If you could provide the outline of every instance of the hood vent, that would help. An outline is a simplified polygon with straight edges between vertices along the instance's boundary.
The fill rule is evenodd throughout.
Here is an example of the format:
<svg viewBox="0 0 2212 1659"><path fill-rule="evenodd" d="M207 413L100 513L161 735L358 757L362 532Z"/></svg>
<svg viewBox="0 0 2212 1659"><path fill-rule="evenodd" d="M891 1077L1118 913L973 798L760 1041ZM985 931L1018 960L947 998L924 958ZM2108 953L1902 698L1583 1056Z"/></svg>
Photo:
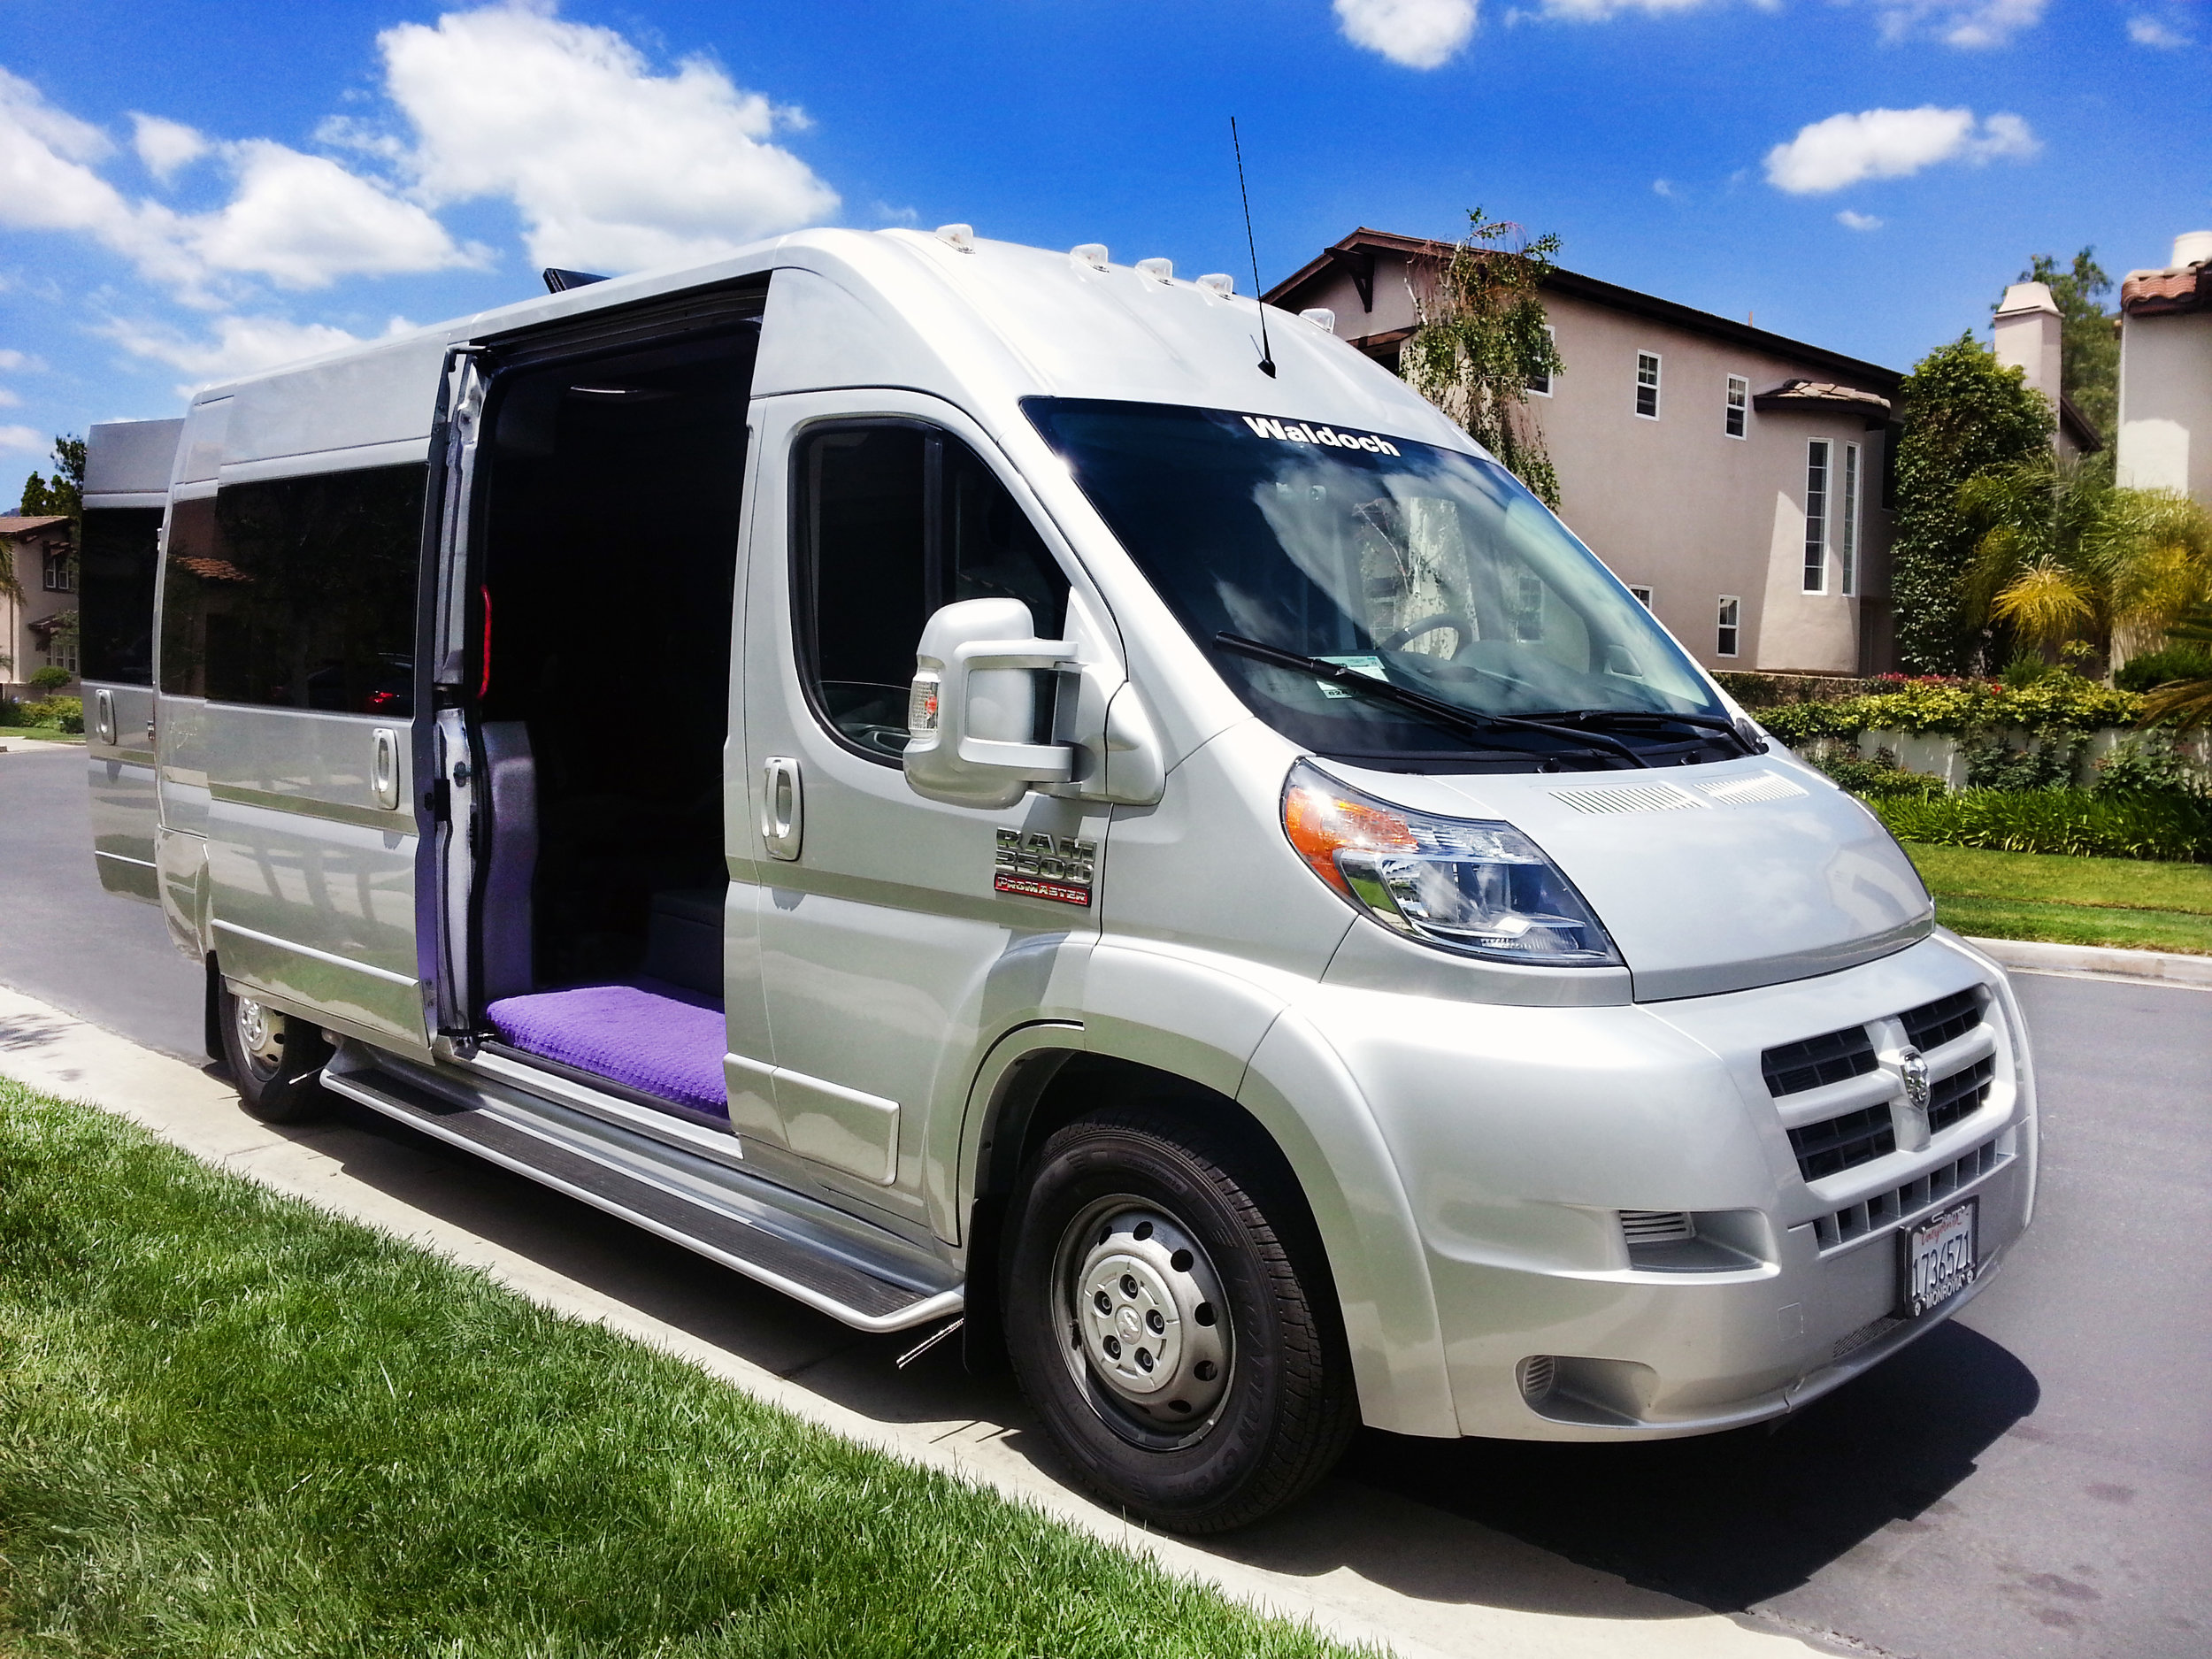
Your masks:
<svg viewBox="0 0 2212 1659"><path fill-rule="evenodd" d="M1594 815L1623 814L1698 809L1705 803L1671 785L1663 783L1622 787L1567 788L1551 791L1553 797L1579 812Z"/></svg>
<svg viewBox="0 0 2212 1659"><path fill-rule="evenodd" d="M1743 806L1805 796L1808 791L1795 783L1770 771L1754 774L1694 785L1701 794L1725 806Z"/></svg>

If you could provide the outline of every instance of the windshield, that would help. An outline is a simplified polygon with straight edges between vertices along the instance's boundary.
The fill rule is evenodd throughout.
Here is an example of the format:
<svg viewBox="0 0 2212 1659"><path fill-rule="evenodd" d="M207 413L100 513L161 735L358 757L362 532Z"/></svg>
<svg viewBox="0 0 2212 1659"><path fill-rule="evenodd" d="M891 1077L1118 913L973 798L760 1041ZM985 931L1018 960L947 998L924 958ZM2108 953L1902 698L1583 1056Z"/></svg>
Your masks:
<svg viewBox="0 0 2212 1659"><path fill-rule="evenodd" d="M1725 712L1695 668L1635 600L1525 488L1492 460L1402 439L1202 408L1033 397L1023 405L1151 583L1248 706L1279 732L1321 753L1386 764L1458 762L1486 770L1555 764L1622 765L1621 746L1691 759L1739 753L1721 733L1668 717L1725 723ZM1401 701L1279 662L1279 653L1318 659L1419 695ZM1519 723L1545 715L1563 729L1538 733ZM1278 661L1260 660L1237 641L1271 648ZM1474 718L1414 706L1432 699Z"/></svg>

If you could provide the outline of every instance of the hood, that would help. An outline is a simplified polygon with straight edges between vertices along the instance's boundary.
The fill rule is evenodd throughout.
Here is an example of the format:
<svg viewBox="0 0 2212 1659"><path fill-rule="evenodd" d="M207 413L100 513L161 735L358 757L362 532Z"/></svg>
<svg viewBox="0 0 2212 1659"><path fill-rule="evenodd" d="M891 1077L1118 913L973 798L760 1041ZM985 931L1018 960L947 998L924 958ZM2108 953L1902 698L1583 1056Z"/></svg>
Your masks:
<svg viewBox="0 0 2212 1659"><path fill-rule="evenodd" d="M1438 814L1508 820L1541 847L1589 902L1625 961L1639 1002L1717 994L1829 973L1890 954L1930 933L1933 905L1916 872L1890 833L1864 807L1793 757L1778 753L1717 764L1649 772L1410 777L1325 763L1329 771L1378 797Z"/></svg>

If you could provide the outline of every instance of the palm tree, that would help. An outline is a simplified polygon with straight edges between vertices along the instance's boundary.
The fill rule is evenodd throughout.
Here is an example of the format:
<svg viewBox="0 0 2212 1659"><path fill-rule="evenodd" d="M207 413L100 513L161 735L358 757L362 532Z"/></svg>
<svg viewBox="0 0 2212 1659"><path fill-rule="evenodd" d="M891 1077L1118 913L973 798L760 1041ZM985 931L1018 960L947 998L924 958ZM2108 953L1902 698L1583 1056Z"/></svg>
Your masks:
<svg viewBox="0 0 2212 1659"><path fill-rule="evenodd" d="M2103 457L2060 463L2046 453L2010 468L1974 476L1959 491L1960 511L1980 534L1963 590L1968 614L1976 626L2001 626L2022 644L2050 654L2070 639L2086 639L2106 658L2140 651L2166 632L2193 606L2212 600L2212 513L2177 491L2114 488Z"/></svg>
<svg viewBox="0 0 2212 1659"><path fill-rule="evenodd" d="M2170 721L2183 732L2212 719L2212 675L2189 680L2170 681L2146 694L2144 725ZM2167 629L2167 640L2177 643L2198 643L2212 648L2212 604L2200 603L2193 606Z"/></svg>

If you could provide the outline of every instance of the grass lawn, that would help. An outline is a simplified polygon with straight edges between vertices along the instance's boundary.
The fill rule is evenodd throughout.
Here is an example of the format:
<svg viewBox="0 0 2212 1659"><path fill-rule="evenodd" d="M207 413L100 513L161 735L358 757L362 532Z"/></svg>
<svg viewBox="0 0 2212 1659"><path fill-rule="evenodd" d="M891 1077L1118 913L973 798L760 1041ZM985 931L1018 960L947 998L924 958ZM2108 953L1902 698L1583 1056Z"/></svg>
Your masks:
<svg viewBox="0 0 2212 1659"><path fill-rule="evenodd" d="M204 1167L121 1121L0 1082L0 1653L12 1655L1304 1655L1343 1651L1286 1623L1265 1619L1007 1501L840 1440L626 1338L556 1317L440 1258Z"/></svg>
<svg viewBox="0 0 2212 1659"><path fill-rule="evenodd" d="M30 727L0 725L0 741L14 739L81 743L84 740L81 734L63 733L58 728L50 726L35 726Z"/></svg>
<svg viewBox="0 0 2212 1659"><path fill-rule="evenodd" d="M1936 899L1938 920L1959 933L1974 935L2212 955L2212 865L1995 851L1907 842L1906 849Z"/></svg>

